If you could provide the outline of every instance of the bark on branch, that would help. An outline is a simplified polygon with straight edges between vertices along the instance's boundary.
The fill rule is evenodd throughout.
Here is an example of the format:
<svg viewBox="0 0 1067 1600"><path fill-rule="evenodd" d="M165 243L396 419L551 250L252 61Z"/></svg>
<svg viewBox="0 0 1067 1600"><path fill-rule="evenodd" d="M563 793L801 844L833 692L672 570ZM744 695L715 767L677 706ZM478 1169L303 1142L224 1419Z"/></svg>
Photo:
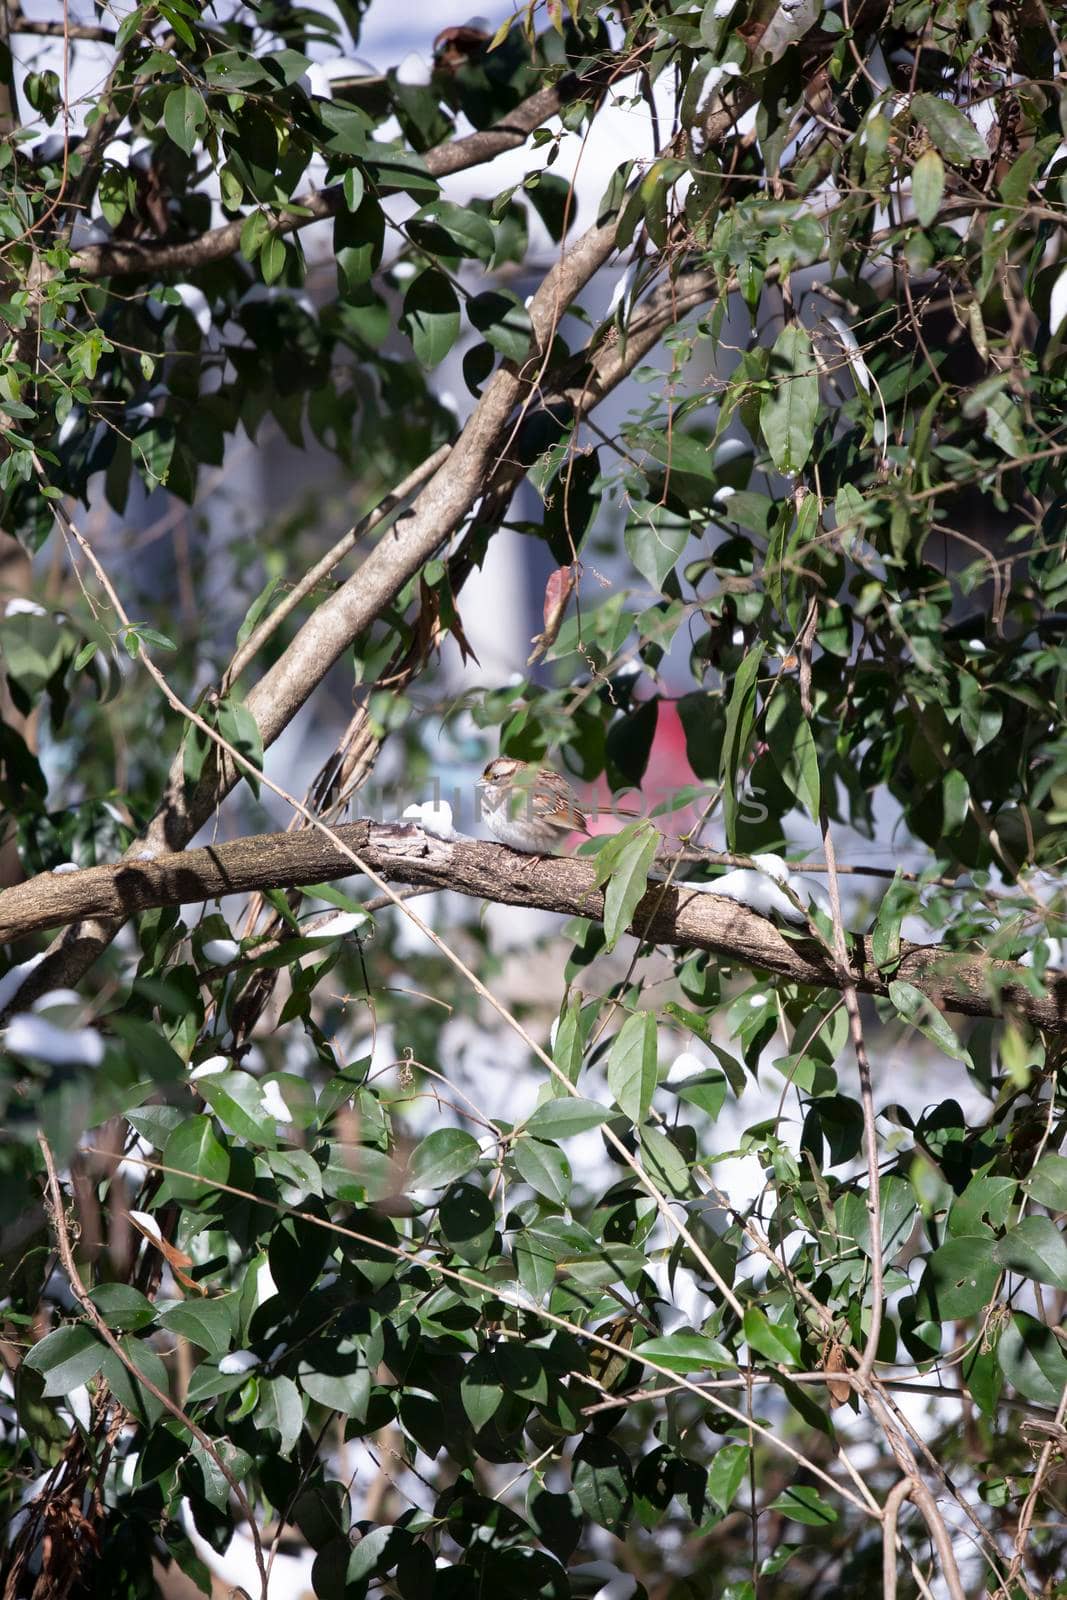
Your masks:
<svg viewBox="0 0 1067 1600"><path fill-rule="evenodd" d="M327 882L352 875L352 863L315 829L249 837L219 845L61 875L43 874L0 894L0 943L86 919L121 920L154 907L207 902L225 895ZM336 834L373 870L392 883L450 890L474 898L602 920L604 897L594 886L594 864L584 859L554 857L538 861L495 844L467 840L446 842L424 835L418 827L365 821L337 827ZM703 949L746 968L772 972L813 987L841 989L846 976L817 942L782 933L772 922L744 906L684 887L652 883L635 913L630 931L654 943ZM907 981L922 991L938 1009L985 1018L1009 1012L1045 1030L1067 1032L1067 975L1047 979L1047 994L1035 996L1027 985L1033 976L1016 964L933 946L905 943L891 972L879 972L867 939L859 939L852 951L849 977L859 991L887 996L890 979Z"/></svg>

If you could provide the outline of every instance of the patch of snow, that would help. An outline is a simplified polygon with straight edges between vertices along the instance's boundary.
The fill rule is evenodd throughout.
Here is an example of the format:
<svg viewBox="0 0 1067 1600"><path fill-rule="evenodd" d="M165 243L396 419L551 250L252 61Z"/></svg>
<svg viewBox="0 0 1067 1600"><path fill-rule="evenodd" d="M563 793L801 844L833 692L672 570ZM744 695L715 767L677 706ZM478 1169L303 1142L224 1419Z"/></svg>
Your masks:
<svg viewBox="0 0 1067 1600"><path fill-rule="evenodd" d="M205 1060L190 1071L189 1076L191 1081L228 1070L230 1064L228 1058L224 1055L219 1054Z"/></svg>
<svg viewBox="0 0 1067 1600"><path fill-rule="evenodd" d="M445 801L428 801L408 806L403 813L403 819L416 821L428 835L447 841L457 838L453 823L452 807Z"/></svg>
<svg viewBox="0 0 1067 1600"><path fill-rule="evenodd" d="M5 1044L12 1053L33 1057L50 1065L79 1065L96 1067L103 1061L106 1046L101 1035L93 1027L68 1030L29 1012L23 1012L14 1016L8 1025Z"/></svg>
<svg viewBox="0 0 1067 1600"><path fill-rule="evenodd" d="M433 70L431 64L415 50L407 53L396 68L396 80L401 85L415 87L428 87L432 80Z"/></svg>
<svg viewBox="0 0 1067 1600"><path fill-rule="evenodd" d="M846 360L856 383L866 394L870 394L872 386L871 376L852 329L842 318L829 314L826 319L837 335L843 348Z"/></svg>
<svg viewBox="0 0 1067 1600"><path fill-rule="evenodd" d="M261 1099L264 1108L276 1121L284 1123L292 1123L293 1117L281 1093L279 1086L276 1081L271 1080L260 1085Z"/></svg>
<svg viewBox="0 0 1067 1600"><path fill-rule="evenodd" d="M317 924L308 931L309 936L336 938L347 934L366 925L368 918L366 914L361 912L346 912L338 911L333 917Z"/></svg>
<svg viewBox="0 0 1067 1600"><path fill-rule="evenodd" d="M213 965L226 965L233 961L240 953L240 944L234 940L212 939L205 942L202 948L203 957Z"/></svg>
<svg viewBox="0 0 1067 1600"><path fill-rule="evenodd" d="M260 1358L248 1350L238 1350L222 1357L219 1363L219 1371L224 1375L234 1375L253 1370L260 1365Z"/></svg>
<svg viewBox="0 0 1067 1600"><path fill-rule="evenodd" d="M4 1010L17 993L30 974L45 958L45 952L41 952L26 961L18 964L0 977L0 1011Z"/></svg>

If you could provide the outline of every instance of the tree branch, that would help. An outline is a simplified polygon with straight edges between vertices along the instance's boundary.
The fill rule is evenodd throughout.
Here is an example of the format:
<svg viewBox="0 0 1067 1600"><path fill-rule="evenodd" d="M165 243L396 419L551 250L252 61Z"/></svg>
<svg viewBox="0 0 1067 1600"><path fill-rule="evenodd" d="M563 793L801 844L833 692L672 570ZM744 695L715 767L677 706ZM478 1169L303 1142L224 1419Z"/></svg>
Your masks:
<svg viewBox="0 0 1067 1600"><path fill-rule="evenodd" d="M439 178L488 162L500 154L521 146L535 129L559 113L566 104L600 95L620 67L612 62L582 77L570 74L527 98L493 126L450 141L428 151L423 159L429 175ZM73 253L70 269L90 279L117 274L128 276L192 271L237 253L247 216L242 215L191 240L171 243L133 240L91 245ZM317 221L328 220L347 208L341 183L295 197L292 205L302 207L303 214L279 214L272 219L271 230L277 237L298 231Z"/></svg>
<svg viewBox="0 0 1067 1600"><path fill-rule="evenodd" d="M8 26L10 34L61 38L66 37L72 40L100 42L113 45L116 37L115 30L101 25L70 22L65 26L63 21L48 21L28 18L18 11L11 14Z"/></svg>
<svg viewBox="0 0 1067 1600"><path fill-rule="evenodd" d="M352 861L314 828L297 832L250 836L219 845L61 875L43 874L0 894L0 943L86 919L121 920L151 908L208 901L227 895L336 880L353 874ZM447 842L426 836L417 827L361 821L332 830L367 865L389 882L456 892L474 898L602 920L604 897L594 886L594 865L583 858L553 857L538 862L499 845L467 840ZM828 953L812 940L784 935L772 922L748 908L686 886L653 883L634 914L631 931L650 942L703 949L744 967L762 969L812 987L841 989L846 978ZM1067 1032L1067 975L1049 979L1045 995L1030 993L1028 972L1017 964L933 946L905 943L892 973L878 971L868 938L856 939L846 977L863 993L887 996L890 978L915 984L939 1009L990 1018L1008 1011L1045 1030Z"/></svg>

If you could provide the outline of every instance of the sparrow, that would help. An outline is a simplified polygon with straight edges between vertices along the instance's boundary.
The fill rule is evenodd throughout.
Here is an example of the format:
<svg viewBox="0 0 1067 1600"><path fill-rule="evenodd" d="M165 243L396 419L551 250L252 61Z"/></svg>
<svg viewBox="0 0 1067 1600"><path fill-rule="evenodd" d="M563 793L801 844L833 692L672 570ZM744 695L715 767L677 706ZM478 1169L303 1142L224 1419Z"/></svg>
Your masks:
<svg viewBox="0 0 1067 1600"><path fill-rule="evenodd" d="M506 757L497 757L488 763L479 782L481 815L490 833L500 842L515 850L534 855L547 855L571 832L589 833L588 822L567 782L554 770Z"/></svg>

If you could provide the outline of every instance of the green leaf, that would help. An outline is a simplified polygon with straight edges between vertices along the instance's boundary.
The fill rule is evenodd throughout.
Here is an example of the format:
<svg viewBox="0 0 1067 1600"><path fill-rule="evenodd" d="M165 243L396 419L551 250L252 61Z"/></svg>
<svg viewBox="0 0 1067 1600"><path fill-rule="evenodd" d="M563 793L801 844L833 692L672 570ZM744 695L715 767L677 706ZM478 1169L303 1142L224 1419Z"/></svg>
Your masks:
<svg viewBox="0 0 1067 1600"><path fill-rule="evenodd" d="M760 410L760 425L776 470L788 476L796 475L805 466L812 448L819 403L819 388L811 338L799 324L791 323L781 331L771 350L768 376L773 387L763 395Z"/></svg>
<svg viewBox="0 0 1067 1600"><path fill-rule="evenodd" d="M997 1240L992 1257L1002 1268L1063 1290L1067 1290L1067 1243L1061 1230L1049 1217L1032 1215L1026 1217Z"/></svg>
<svg viewBox="0 0 1067 1600"><path fill-rule="evenodd" d="M750 1456L750 1446L739 1443L728 1443L716 1451L708 1473L708 1495L724 1514L728 1511L748 1472Z"/></svg>
<svg viewBox="0 0 1067 1600"><path fill-rule="evenodd" d="M713 1119L717 1118L725 1102L728 1085L725 1074L716 1068L710 1068L703 1072L678 1082L665 1084L666 1089L682 1100L697 1107Z"/></svg>
<svg viewBox="0 0 1067 1600"><path fill-rule="evenodd" d="M264 1159L270 1170L279 1181L281 1199L285 1205L300 1205L310 1195L323 1197L322 1171L308 1152L300 1149L266 1151Z"/></svg>
<svg viewBox="0 0 1067 1600"><path fill-rule="evenodd" d="M657 594L662 592L666 579L689 543L692 531L689 521L668 508L638 499L631 507L624 535L625 547L634 566Z"/></svg>
<svg viewBox="0 0 1067 1600"><path fill-rule="evenodd" d="M736 1362L723 1345L713 1338L690 1329L680 1329L669 1335L655 1336L636 1347L634 1353L640 1360L645 1358L670 1371L687 1374L708 1370L717 1370L736 1367Z"/></svg>
<svg viewBox="0 0 1067 1600"><path fill-rule="evenodd" d="M836 1522L838 1517L837 1511L823 1499L814 1487L802 1485L791 1485L776 1498L766 1509L779 1512L791 1520L810 1526L828 1526Z"/></svg>
<svg viewBox="0 0 1067 1600"><path fill-rule="evenodd" d="M230 1156L217 1139L211 1118L199 1114L183 1121L168 1138L163 1150L163 1165L171 1169L165 1175L167 1192L178 1200L198 1202L210 1197L213 1185L228 1181L230 1169ZM178 1174L192 1174L203 1181Z"/></svg>
<svg viewBox="0 0 1067 1600"><path fill-rule="evenodd" d="M970 1056L943 1015L923 992L913 985L902 980L895 980L889 984L889 997L901 1017L914 1026L952 1058L971 1065Z"/></svg>
<svg viewBox="0 0 1067 1600"><path fill-rule="evenodd" d="M642 1164L648 1177L659 1190L682 1198L692 1191L692 1179L688 1163L682 1153L669 1135L646 1126L640 1129L640 1143Z"/></svg>
<svg viewBox="0 0 1067 1600"><path fill-rule="evenodd" d="M818 754L810 724L802 709L799 693L790 684L780 684L770 702L766 720L766 735L775 764L800 803L815 822L819 820L821 787Z"/></svg>
<svg viewBox="0 0 1067 1600"><path fill-rule="evenodd" d="M411 341L417 359L424 367L433 368L442 361L454 344L460 330L460 308L458 299L447 277L441 272L432 269L422 273L412 281L405 296L400 325Z"/></svg>
<svg viewBox="0 0 1067 1600"><path fill-rule="evenodd" d="M470 1172L481 1158L480 1147L471 1134L457 1128L442 1128L428 1135L417 1145L410 1158L407 1189L443 1188Z"/></svg>
<svg viewBox="0 0 1067 1600"><path fill-rule="evenodd" d="M514 1164L521 1177L537 1192L559 1205L565 1204L570 1192L572 1179L570 1166L564 1154L553 1145L534 1138L524 1137L516 1140L511 1153Z"/></svg>
<svg viewBox="0 0 1067 1600"><path fill-rule="evenodd" d="M491 1420L503 1401L503 1390L493 1357L487 1353L481 1352L466 1362L460 1382L460 1396L464 1411L475 1430L479 1430Z"/></svg>
<svg viewBox="0 0 1067 1600"><path fill-rule="evenodd" d="M362 203L365 193L365 181L362 171L357 167L351 167L346 170L342 182L343 191L346 205L350 212L356 212Z"/></svg>
<svg viewBox="0 0 1067 1600"><path fill-rule="evenodd" d="M381 260L384 242L384 213L377 197L367 192L357 211L339 212L334 220L333 246L337 269L339 291L343 295L350 295L368 281L376 270Z"/></svg>
<svg viewBox="0 0 1067 1600"><path fill-rule="evenodd" d="M254 261L263 245L272 234L271 224L267 213L261 210L255 210L248 215L242 226L240 237L240 252L250 264Z"/></svg>
<svg viewBox="0 0 1067 1600"><path fill-rule="evenodd" d="M989 159L989 151L984 140L974 125L959 108L930 94L922 93L912 96L911 111L915 121L929 133L932 143L948 161L963 166L973 161L983 161Z"/></svg>
<svg viewBox="0 0 1067 1600"><path fill-rule="evenodd" d="M740 802L736 782L738 771L747 752L749 739L755 718L757 680L763 653L762 645L757 643L744 657L737 669L727 709L726 726L721 755L720 774L724 783L723 802L728 849L736 848L736 832Z"/></svg>
<svg viewBox="0 0 1067 1600"><path fill-rule="evenodd" d="M299 1385L311 1399L333 1411L362 1419L366 1417L371 1392L372 1376L368 1367L357 1359L348 1371L334 1372L322 1372L311 1370L307 1362L301 1362L298 1371Z"/></svg>
<svg viewBox="0 0 1067 1600"><path fill-rule="evenodd" d="M526 1131L538 1138L552 1140L570 1138L604 1123L612 1114L610 1109L588 1099L564 1097L546 1101L535 1109L526 1123Z"/></svg>
<svg viewBox="0 0 1067 1600"><path fill-rule="evenodd" d="M64 1325L47 1334L26 1353L24 1365L44 1376L44 1396L64 1395L87 1382L100 1368L107 1348L85 1324Z"/></svg>
<svg viewBox="0 0 1067 1600"><path fill-rule="evenodd" d="M517 362L523 361L528 354L532 335L532 327L527 310L512 294L495 291L487 291L469 299L466 306L467 314L472 325L482 336L484 340L507 359Z"/></svg>
<svg viewBox="0 0 1067 1600"><path fill-rule="evenodd" d="M199 91L189 84L171 90L164 105L163 122L169 137L187 155L191 155L200 130L207 118L207 108Z"/></svg>
<svg viewBox="0 0 1067 1600"><path fill-rule="evenodd" d="M439 1213L442 1232L452 1249L465 1261L477 1264L484 1262L493 1242L496 1229L496 1216L491 1202L482 1191L469 1184L459 1182L449 1190L442 1200Z"/></svg>
<svg viewBox="0 0 1067 1600"><path fill-rule="evenodd" d="M141 1291L128 1284L113 1282L99 1284L90 1291L90 1297L111 1330L136 1331L152 1324L156 1319L156 1308Z"/></svg>
<svg viewBox="0 0 1067 1600"><path fill-rule="evenodd" d="M613 1533L619 1533L628 1519L632 1502L632 1473L629 1458L614 1440L595 1434L585 1434L571 1459L571 1482L583 1510L590 1520Z"/></svg>
<svg viewBox="0 0 1067 1600"><path fill-rule="evenodd" d="M495 237L492 222L480 213L448 201L439 200L424 208L408 226L414 237L418 237L418 222L425 217L430 217L438 227L448 234L455 254L480 259L487 263L491 260L495 249Z"/></svg>
<svg viewBox="0 0 1067 1600"><path fill-rule="evenodd" d="M262 735L255 717L242 701L228 698L219 703L217 721L218 732L259 772L262 768L264 751ZM254 795L259 798L259 782L255 776L242 767L241 771Z"/></svg>
<svg viewBox="0 0 1067 1600"><path fill-rule="evenodd" d="M271 232L264 242L259 253L259 266L265 284L270 285L280 278L285 268L287 252L284 240L277 232Z"/></svg>
<svg viewBox="0 0 1067 1600"><path fill-rule="evenodd" d="M650 1106L657 1079L658 1046L656 1018L652 1012L642 1011L628 1017L612 1044L609 1056L607 1074L608 1087L620 1109L636 1125L643 1121Z"/></svg>
<svg viewBox="0 0 1067 1600"><path fill-rule="evenodd" d="M997 1358L1006 1379L1024 1399L1056 1409L1067 1384L1067 1357L1053 1330L1025 1313L1017 1312L1003 1330L997 1348Z"/></svg>
<svg viewBox="0 0 1067 1600"><path fill-rule="evenodd" d="M277 1142L275 1120L264 1107L259 1083L248 1073L241 1071L228 1071L209 1075L197 1080L196 1087L226 1127L239 1136L264 1149L275 1149Z"/></svg>
<svg viewBox="0 0 1067 1600"><path fill-rule="evenodd" d="M978 682L971 674L961 670L958 676L960 703L960 725L976 755L996 738L1002 725L1003 713L999 704Z"/></svg>
<svg viewBox="0 0 1067 1600"><path fill-rule="evenodd" d="M304 1404L297 1386L290 1377L282 1375L278 1377L260 1380L259 1399L255 1414L257 1429L269 1428L278 1432L280 1439L280 1454L287 1460L300 1439L304 1417Z"/></svg>
<svg viewBox="0 0 1067 1600"><path fill-rule="evenodd" d="M239 1297L232 1294L212 1298L190 1299L171 1306L160 1312L159 1319L160 1325L187 1338L214 1356L220 1356L229 1349L235 1331Z"/></svg>
<svg viewBox="0 0 1067 1600"><path fill-rule="evenodd" d="M746 1342L759 1354L776 1363L797 1367L801 1361L801 1342L796 1330L785 1325L773 1324L758 1307L750 1306L745 1311L743 1329Z"/></svg>
<svg viewBox="0 0 1067 1600"><path fill-rule="evenodd" d="M627 825L597 852L596 881L598 885L606 884L604 915L605 949L610 952L631 924L636 908L648 889L648 874L662 837L651 822L643 821Z"/></svg>
<svg viewBox="0 0 1067 1600"><path fill-rule="evenodd" d="M994 1253L995 1240L989 1234L952 1237L928 1256L920 1290L921 1301L935 1319L946 1321L978 1315L991 1301L1001 1269Z"/></svg>
<svg viewBox="0 0 1067 1600"><path fill-rule="evenodd" d="M534 1301L539 1304L554 1283L556 1274L556 1256L539 1236L527 1230L523 1230L515 1235L512 1246L513 1259L521 1284Z"/></svg>
<svg viewBox="0 0 1067 1600"><path fill-rule="evenodd" d="M928 149L917 159L912 172L912 196L917 217L923 227L930 227L936 218L941 204L945 186L945 171L940 157L934 149Z"/></svg>
<svg viewBox="0 0 1067 1600"><path fill-rule="evenodd" d="M163 1403L133 1376L126 1365L112 1349L104 1349L101 1371L116 1399L139 1421L150 1426L159 1420L164 1410ZM170 1381L167 1369L158 1353L144 1341L127 1336L119 1340L120 1347L137 1372L150 1380L165 1394L170 1393Z"/></svg>
<svg viewBox="0 0 1067 1600"><path fill-rule="evenodd" d="M1025 1186L1032 1200L1056 1212L1067 1212L1067 1157L1054 1153L1047 1153L1040 1158L1027 1179Z"/></svg>

